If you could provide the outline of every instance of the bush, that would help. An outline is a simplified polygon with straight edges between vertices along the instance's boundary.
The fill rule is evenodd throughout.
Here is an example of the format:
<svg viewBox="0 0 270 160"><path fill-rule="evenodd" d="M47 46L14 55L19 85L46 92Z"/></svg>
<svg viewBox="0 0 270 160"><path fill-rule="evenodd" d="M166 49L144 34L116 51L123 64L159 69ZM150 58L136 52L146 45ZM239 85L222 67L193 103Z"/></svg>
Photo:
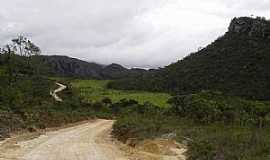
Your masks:
<svg viewBox="0 0 270 160"><path fill-rule="evenodd" d="M221 93L211 92L201 92L201 93L183 96L177 96L170 100L172 106L168 108L159 108L149 104L140 105L136 104L130 104L120 111L116 122L113 127L113 135L121 141L126 142L130 139L138 141L151 138L156 138L169 133L176 133L176 140L179 142L187 143L189 149L187 153L188 160L235 160L263 160L269 158L270 152L270 135L268 107L268 103L262 102L244 100L239 98L226 96Z"/></svg>
<svg viewBox="0 0 270 160"><path fill-rule="evenodd" d="M171 112L178 116L187 118L196 122L208 124L217 122L221 122L227 124L237 124L241 126L254 125L262 128L264 126L269 125L270 105L269 103L256 101L251 101L229 96L226 96L220 93L215 92L203 91L203 92L196 94L180 96L177 96L169 100L169 102L172 106L171 108Z"/></svg>
<svg viewBox="0 0 270 160"><path fill-rule="evenodd" d="M11 131L24 129L28 128L32 130L35 128L39 128L56 127L69 123L71 123L95 117L95 113L94 108L91 104L87 104L82 102L80 97L75 94L76 93L69 84L68 82L63 82L69 87L58 95L65 100L61 103L57 102L49 95L50 89L54 89L54 81L45 78L37 77L27 77L21 76L11 85L4 85L5 81L0 79L0 126L1 129ZM5 113L5 118L1 117L1 113Z"/></svg>
<svg viewBox="0 0 270 160"><path fill-rule="evenodd" d="M113 134L122 141L125 142L130 138L136 138L141 140L143 139L156 137L161 135L164 132L161 129L164 123L164 117L162 117L163 113L163 109L161 109L158 107L152 105L152 104L147 103L143 105L136 104L132 104L124 110L121 111L121 113L113 127Z"/></svg>

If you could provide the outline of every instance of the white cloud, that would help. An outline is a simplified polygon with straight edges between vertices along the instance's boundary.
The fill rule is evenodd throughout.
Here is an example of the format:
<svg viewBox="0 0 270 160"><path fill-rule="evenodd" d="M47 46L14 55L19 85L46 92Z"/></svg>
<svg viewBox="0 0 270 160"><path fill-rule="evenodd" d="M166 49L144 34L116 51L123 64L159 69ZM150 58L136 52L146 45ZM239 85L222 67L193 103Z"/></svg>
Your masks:
<svg viewBox="0 0 270 160"><path fill-rule="evenodd" d="M19 34L23 34L34 40L42 49L44 54L62 54L106 64L115 62L123 64L127 66L146 67L155 67L167 65L187 55L191 52L196 51L198 47L206 45L221 35L226 31L230 21L233 17L254 15L270 17L270 2L266 0L257 1L253 0L152 0L112 0L114 1L103 0L13 0L2 2L0 13L0 42L5 43L9 39Z"/></svg>

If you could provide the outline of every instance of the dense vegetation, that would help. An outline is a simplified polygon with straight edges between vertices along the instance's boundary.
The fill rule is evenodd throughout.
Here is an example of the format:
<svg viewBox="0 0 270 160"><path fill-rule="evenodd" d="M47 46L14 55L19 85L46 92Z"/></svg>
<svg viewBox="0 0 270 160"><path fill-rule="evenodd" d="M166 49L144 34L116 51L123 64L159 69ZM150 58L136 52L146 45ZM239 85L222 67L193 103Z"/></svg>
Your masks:
<svg viewBox="0 0 270 160"><path fill-rule="evenodd" d="M107 84L111 81L107 80L76 80L72 81L72 86L77 89L78 89L81 97L87 102L93 103L94 102L98 102L105 98L110 98L114 103L124 99L130 100L130 99L138 101L140 104L144 104L145 102L149 102L153 104L161 107L165 107L169 105L167 102L170 97L170 95L165 93L155 93L151 92L135 91L129 91L115 90L106 88Z"/></svg>
<svg viewBox="0 0 270 160"><path fill-rule="evenodd" d="M170 107L158 109L151 104L139 105L131 105L125 114L121 114L114 126L114 135L120 140L124 142L131 138L139 141L144 139L160 137L169 133L176 133L176 140L188 145L188 160L265 160L270 158L270 127L270 103L257 100L270 100L269 94L270 84L270 67L269 63L270 59L270 22L262 18L252 18L244 17L234 19L231 24L227 33L205 48L181 60L162 69L152 70L139 76L131 77L120 80L109 82L108 87L116 89L160 91L165 91L176 95L169 100Z"/></svg>
<svg viewBox="0 0 270 160"><path fill-rule="evenodd" d="M232 124L230 125L236 124L240 126L247 126L252 125L256 126L260 128L270 125L270 103L265 102L253 101L244 100L240 98L236 98L228 96L225 96L220 93L209 94L209 92L201 92L200 94L177 96L169 100L171 104L174 111L178 116L183 117L194 120L194 121L207 124L211 124L216 122L220 122L226 124Z"/></svg>
<svg viewBox="0 0 270 160"><path fill-rule="evenodd" d="M269 159L270 151L270 126L270 102L246 100L238 97L227 96L219 92L203 91L199 93L172 97L168 101L171 106L163 107L159 107L148 102L144 103L140 103L134 100L128 99L124 99L114 102L109 98L103 95L103 92L97 92L102 99L96 100L90 107L94 114L100 118L117 118L113 128L113 135L121 141L125 143L132 139L131 145L135 145L143 140L148 139L163 137L167 135L176 135L175 140L188 146L188 151L187 156L189 160L240 160L265 160ZM79 85L74 88L85 87L90 87L95 84L93 87L97 87L97 83L102 83L105 85L104 81L80 81L76 80L74 85Z"/></svg>
<svg viewBox="0 0 270 160"><path fill-rule="evenodd" d="M117 122L115 123L113 133L118 139L124 142L131 138L135 138L139 141L144 139L160 137L167 134L176 133L175 139L182 143L187 144L189 149L187 155L189 160L236 160L264 160L269 159L270 151L269 119L270 111L270 107L269 103L248 101L239 98L226 96L220 93L206 92L196 94L183 96L172 98L169 102L173 105L168 108L159 108L150 104L138 105L134 104L130 104L126 107L120 106L122 110ZM123 113L123 108L127 108Z"/></svg>
<svg viewBox="0 0 270 160"><path fill-rule="evenodd" d="M269 21L257 18L258 19L245 18L233 19L230 29L227 33L205 48L195 53L191 54L182 60L181 60L162 69L149 72L140 76L131 77L122 80L111 82L109 86L116 89L127 89L155 91L164 91L176 94L184 94L195 93L202 90L209 90L220 91L229 95L234 95L252 99L266 100L270 100L270 49L270 40L268 31L270 30Z"/></svg>
<svg viewBox="0 0 270 160"><path fill-rule="evenodd" d="M19 37L18 39L14 39L12 44L6 46L1 49L0 64L1 71L0 80L0 139L6 137L11 132L19 130L28 130L33 131L39 128L53 127L93 117L92 111L89 105L83 104L78 96L76 96L75 92L67 82L61 82L68 86L68 89L64 91L61 95L64 99L63 103L56 102L50 95L50 91L55 89L55 81L41 75L40 73L41 67L34 57L38 54L39 50L32 42L23 37Z"/></svg>

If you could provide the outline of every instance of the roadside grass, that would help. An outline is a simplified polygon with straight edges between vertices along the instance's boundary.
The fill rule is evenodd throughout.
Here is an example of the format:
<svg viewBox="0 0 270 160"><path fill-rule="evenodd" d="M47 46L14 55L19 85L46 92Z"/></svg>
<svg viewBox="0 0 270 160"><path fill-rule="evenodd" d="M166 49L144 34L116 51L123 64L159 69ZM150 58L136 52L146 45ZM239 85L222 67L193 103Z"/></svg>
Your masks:
<svg viewBox="0 0 270 160"><path fill-rule="evenodd" d="M120 115L113 127L113 135L119 140L125 143L129 143L132 139L132 145L137 145L141 140L152 139L162 137L169 135L175 135L173 138L180 143L187 145L188 151L186 152L187 160L269 160L270 150L270 136L269 119L270 107L268 102L262 102L247 100L237 97L227 96L218 92L203 91L197 94L177 96L169 100L171 106L166 108L158 108L149 104L141 105L137 105L125 103L115 105L114 110L120 107Z"/></svg>
<svg viewBox="0 0 270 160"><path fill-rule="evenodd" d="M130 114L119 118L114 125L113 134L121 141L126 143L129 138L134 139L134 136L138 141L146 139L152 139L173 133L176 135L175 139L182 144L186 144L188 148L186 155L188 160L254 160L268 160L270 154L269 150L270 146L269 144L270 140L269 132L269 128L261 129L249 127L243 127L219 124L213 124L205 125L193 123L186 119L182 119L154 116L151 114L140 115L136 114Z"/></svg>
<svg viewBox="0 0 270 160"><path fill-rule="evenodd" d="M98 102L105 98L110 98L114 103L120 101L121 99L134 100L138 101L141 104L148 102L158 106L165 107L169 106L170 105L166 102L172 97L168 94L164 93L158 93L139 91L127 91L110 89L106 88L106 85L111 81L109 80L76 80L72 81L72 86L77 89L79 90L80 94L86 102Z"/></svg>

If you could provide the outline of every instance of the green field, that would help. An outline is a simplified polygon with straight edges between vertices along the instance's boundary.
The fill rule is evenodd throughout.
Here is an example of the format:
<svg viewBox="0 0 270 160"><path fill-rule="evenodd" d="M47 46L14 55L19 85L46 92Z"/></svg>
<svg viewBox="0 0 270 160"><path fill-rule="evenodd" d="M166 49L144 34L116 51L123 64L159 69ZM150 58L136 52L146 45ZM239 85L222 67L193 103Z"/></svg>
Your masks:
<svg viewBox="0 0 270 160"><path fill-rule="evenodd" d="M164 107L169 105L166 103L171 96L169 94L163 93L141 92L143 91L125 91L119 90L107 89L106 86L109 81L107 80L75 80L72 82L72 86L80 90L80 94L84 99L85 100L89 102L96 102L101 100L106 97L111 99L114 103L122 99L132 99L137 101L141 104L145 103L146 102L150 102L156 105Z"/></svg>

